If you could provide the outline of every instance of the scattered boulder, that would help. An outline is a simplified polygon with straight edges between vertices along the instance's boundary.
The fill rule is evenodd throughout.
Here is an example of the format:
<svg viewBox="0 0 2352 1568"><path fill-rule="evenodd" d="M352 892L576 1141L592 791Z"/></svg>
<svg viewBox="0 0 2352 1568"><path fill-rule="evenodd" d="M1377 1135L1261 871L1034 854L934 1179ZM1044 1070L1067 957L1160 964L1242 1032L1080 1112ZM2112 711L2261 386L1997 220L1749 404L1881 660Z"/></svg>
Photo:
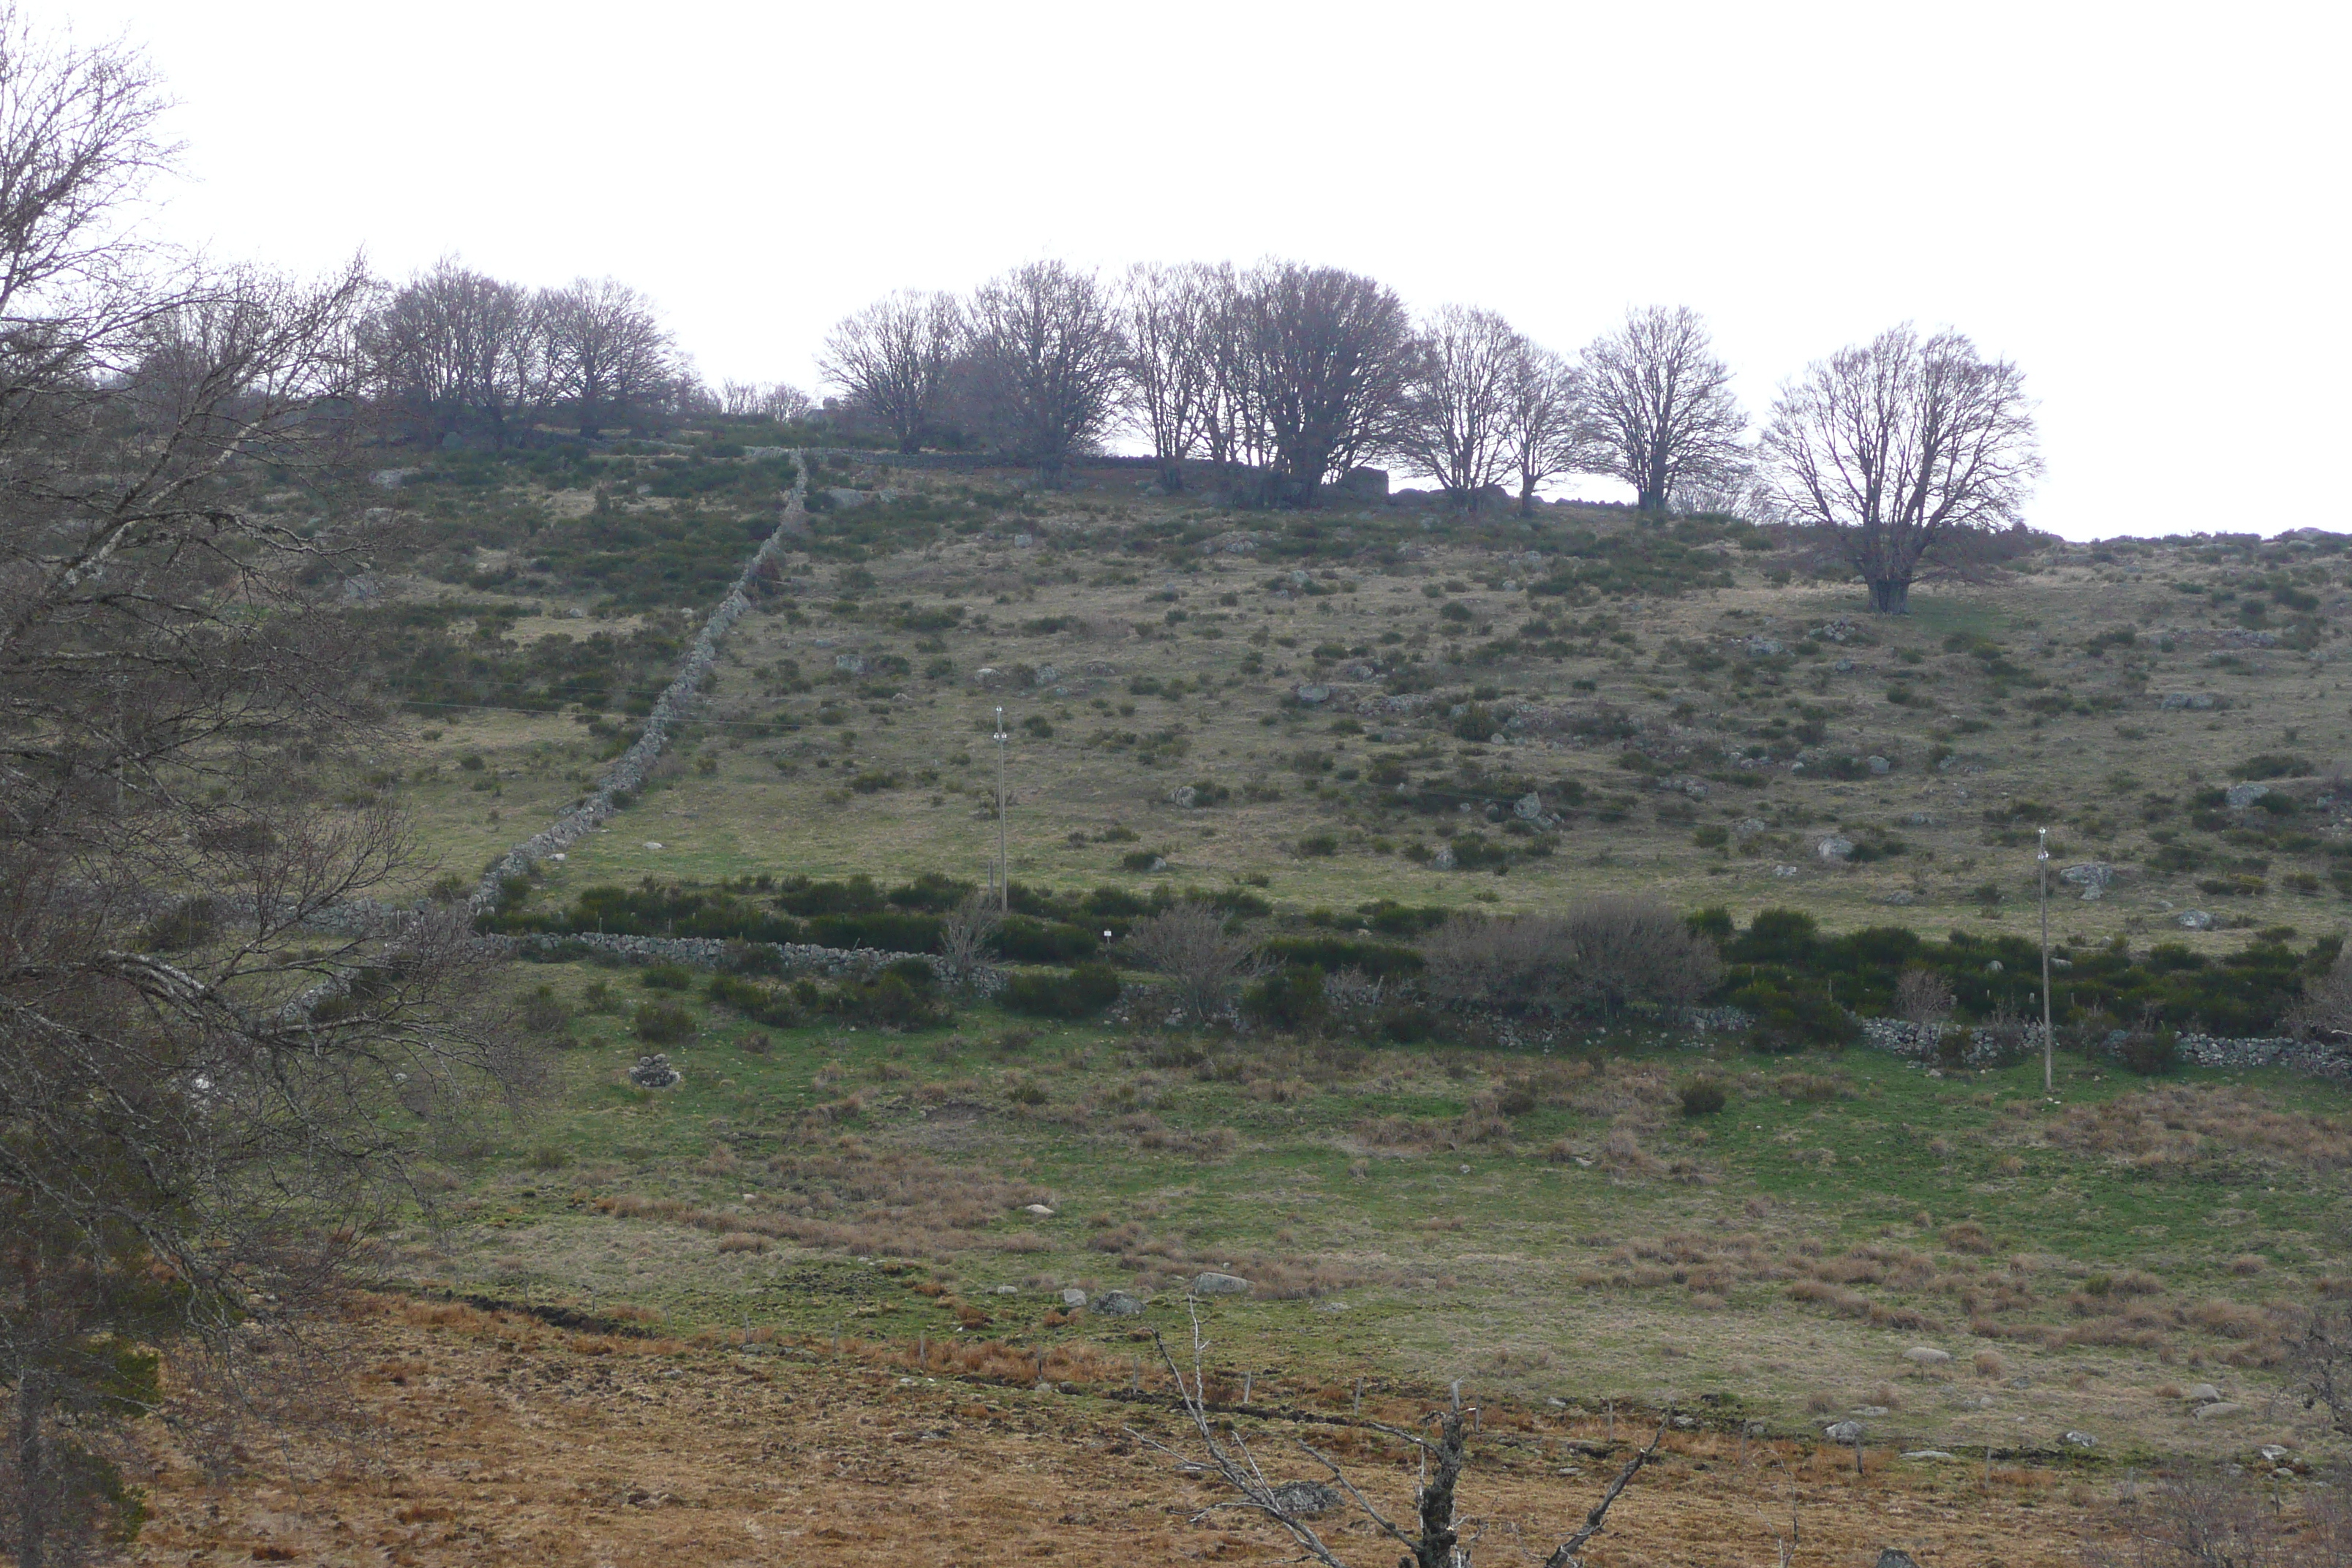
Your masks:
<svg viewBox="0 0 2352 1568"><path fill-rule="evenodd" d="M2177 918L2177 923L2186 929L2197 931L2210 930L2214 923L2212 916L2207 911L2193 909L2183 912Z"/></svg>
<svg viewBox="0 0 2352 1568"><path fill-rule="evenodd" d="M1252 1282L1238 1276L1207 1270L1195 1277L1191 1285L1191 1292L1195 1295L1247 1295L1253 1289Z"/></svg>
<svg viewBox="0 0 2352 1568"><path fill-rule="evenodd" d="M2228 806L2234 810L2247 809L2272 793L2268 785L2257 783L2247 783L2231 785L2225 791L2225 800Z"/></svg>
<svg viewBox="0 0 2352 1568"><path fill-rule="evenodd" d="M1034 545L1034 539L1033 534L1024 531L1013 534L1013 544L1017 548L1028 548Z"/></svg>
<svg viewBox="0 0 2352 1568"><path fill-rule="evenodd" d="M1769 825L1761 819L1750 816L1739 819L1732 828L1733 836L1743 840L1767 831Z"/></svg>
<svg viewBox="0 0 2352 1568"><path fill-rule="evenodd" d="M1856 847L1853 841L1842 836L1832 834L1819 840L1815 847L1815 852L1822 860L1828 863L1842 864L1845 862Z"/></svg>
<svg viewBox="0 0 2352 1568"><path fill-rule="evenodd" d="M2191 1403L2208 1404L2221 1402L2224 1396L2218 1387L2209 1383L2201 1383L2193 1385L2186 1391L2184 1397Z"/></svg>
<svg viewBox="0 0 2352 1568"><path fill-rule="evenodd" d="M2095 1447L2098 1442L2095 1436L2084 1432L2070 1429L2063 1434L2063 1440L2070 1446L2085 1449Z"/></svg>
<svg viewBox="0 0 2352 1568"><path fill-rule="evenodd" d="M1048 687L1056 683L1060 678L1058 668L1051 664L1045 664L1037 668L1033 676L1033 684L1038 687Z"/></svg>
<svg viewBox="0 0 2352 1568"><path fill-rule="evenodd" d="M1065 1308L1073 1310L1087 1307L1088 1300L1087 1293L1084 1289L1074 1288L1066 1288L1061 1293L1061 1300Z"/></svg>
<svg viewBox="0 0 2352 1568"><path fill-rule="evenodd" d="M1916 1561L1906 1552L1889 1547L1883 1550L1874 1568L1921 1568Z"/></svg>
<svg viewBox="0 0 2352 1568"><path fill-rule="evenodd" d="M2201 1421L2233 1415L2242 1411L2246 1407L2241 1403L2224 1400L2203 1404L2199 1406L2194 1413L2194 1418Z"/></svg>
<svg viewBox="0 0 2352 1568"><path fill-rule="evenodd" d="M1283 1483L1273 1489L1272 1500L1286 1517L1300 1517L1324 1513L1340 1506L1343 1500L1342 1495L1336 1489L1319 1482L1302 1480Z"/></svg>
<svg viewBox="0 0 2352 1568"><path fill-rule="evenodd" d="M1033 1203L1024 1206L1023 1212L1038 1217L1053 1217L1057 1211L1042 1203Z"/></svg>
<svg viewBox="0 0 2352 1568"><path fill-rule="evenodd" d="M2160 707L2165 710L2211 710L2214 706L2214 699L2209 693L2168 693L2161 700Z"/></svg>
<svg viewBox="0 0 2352 1568"><path fill-rule="evenodd" d="M1172 804L1181 808L1192 808L1196 803L1199 792L1191 784L1180 785L1171 793L1170 799Z"/></svg>
<svg viewBox="0 0 2352 1568"><path fill-rule="evenodd" d="M1433 868L1439 870L1451 870L1455 868L1456 862L1454 853L1450 846L1440 847L1431 860Z"/></svg>
<svg viewBox="0 0 2352 1568"><path fill-rule="evenodd" d="M1534 821L1540 820L1544 815L1541 799L1538 793L1531 791L1515 802L1514 813L1520 820Z"/></svg>
<svg viewBox="0 0 2352 1568"><path fill-rule="evenodd" d="M1869 770L1874 775L1885 775L1891 772L1893 765L1889 759L1879 755L1871 755L1866 760Z"/></svg>
<svg viewBox="0 0 2352 1568"><path fill-rule="evenodd" d="M1850 1413L1853 1416L1860 1418L1874 1418L1884 1416L1890 1414L1890 1407L1873 1404L1853 1408Z"/></svg>
<svg viewBox="0 0 2352 1568"><path fill-rule="evenodd" d="M867 662L863 656L845 653L835 656L834 662L836 670L853 675L864 675L867 669Z"/></svg>
<svg viewBox="0 0 2352 1568"><path fill-rule="evenodd" d="M1947 1364L1952 1360L1950 1353L1937 1348L1923 1346L1915 1346L1906 1351L1903 1355L1906 1360L1921 1366L1934 1366Z"/></svg>
<svg viewBox="0 0 2352 1568"><path fill-rule="evenodd" d="M1143 1312L1145 1304L1142 1300L1125 1290L1114 1289L1105 1293L1092 1304L1094 1310L1107 1316L1123 1318L1139 1316Z"/></svg>
<svg viewBox="0 0 2352 1568"><path fill-rule="evenodd" d="M1859 1422L1848 1419L1831 1424L1824 1428L1824 1436L1832 1441L1843 1444L1854 1444L1860 1441L1864 1429Z"/></svg>
<svg viewBox="0 0 2352 1568"><path fill-rule="evenodd" d="M2081 896L2084 901L2093 901L2101 898L2116 878L2116 868L2107 862L2091 861L2067 867L2058 873L2062 881L2083 889Z"/></svg>
<svg viewBox="0 0 2352 1568"><path fill-rule="evenodd" d="M1328 700L1331 691L1326 685L1302 684L1295 688L1294 695L1300 704L1311 706L1320 704Z"/></svg>
<svg viewBox="0 0 2352 1568"><path fill-rule="evenodd" d="M1942 1450L1928 1448L1904 1452L1900 1458L1912 1461L1950 1461L1956 1457L1952 1454Z"/></svg>
<svg viewBox="0 0 2352 1568"><path fill-rule="evenodd" d="M642 1055L627 1075L631 1082L640 1088L656 1089L672 1088L683 1080L683 1074L672 1066L667 1054Z"/></svg>

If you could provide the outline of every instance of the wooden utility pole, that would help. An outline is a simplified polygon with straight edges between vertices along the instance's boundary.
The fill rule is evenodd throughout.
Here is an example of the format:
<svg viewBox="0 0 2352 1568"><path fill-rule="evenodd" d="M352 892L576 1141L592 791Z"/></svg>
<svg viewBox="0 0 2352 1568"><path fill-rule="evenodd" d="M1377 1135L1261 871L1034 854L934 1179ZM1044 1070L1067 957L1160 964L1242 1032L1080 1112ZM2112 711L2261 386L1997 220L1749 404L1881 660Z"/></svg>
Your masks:
<svg viewBox="0 0 2352 1568"><path fill-rule="evenodd" d="M998 867L997 879L1001 914L1009 912L1009 867L1006 856L1006 789L1005 784L1006 746L1009 737L1004 726L1004 709L1000 705L996 710L996 726L993 737L999 751L997 802L997 818L999 826Z"/></svg>
<svg viewBox="0 0 2352 1568"><path fill-rule="evenodd" d="M2054 1090L2053 1068L2054 1045L2052 1019L2050 942L2049 935L2049 868L2050 855L2047 844L2047 827L2039 828L2037 859L2040 875L2042 986L2042 993L2044 1079L2045 1097Z"/></svg>

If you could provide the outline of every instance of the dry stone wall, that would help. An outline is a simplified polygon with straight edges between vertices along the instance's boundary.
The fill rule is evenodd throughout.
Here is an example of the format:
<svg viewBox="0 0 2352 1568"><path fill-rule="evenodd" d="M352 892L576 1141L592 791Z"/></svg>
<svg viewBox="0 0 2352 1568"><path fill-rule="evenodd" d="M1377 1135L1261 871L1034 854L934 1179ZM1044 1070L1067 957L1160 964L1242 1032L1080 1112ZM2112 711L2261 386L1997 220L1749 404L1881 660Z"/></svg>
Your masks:
<svg viewBox="0 0 2352 1568"><path fill-rule="evenodd" d="M618 808L619 798L641 790L678 724L687 715L715 663L719 647L732 626L751 608L750 589L761 569L782 549L789 538L803 528L808 483L808 453L794 451L795 477L779 527L756 549L684 658L676 678L656 700L639 738L583 800L568 809L558 822L513 847L485 872L470 898L471 908L478 913L495 908L506 879L526 875L548 856L562 851L609 819Z"/></svg>

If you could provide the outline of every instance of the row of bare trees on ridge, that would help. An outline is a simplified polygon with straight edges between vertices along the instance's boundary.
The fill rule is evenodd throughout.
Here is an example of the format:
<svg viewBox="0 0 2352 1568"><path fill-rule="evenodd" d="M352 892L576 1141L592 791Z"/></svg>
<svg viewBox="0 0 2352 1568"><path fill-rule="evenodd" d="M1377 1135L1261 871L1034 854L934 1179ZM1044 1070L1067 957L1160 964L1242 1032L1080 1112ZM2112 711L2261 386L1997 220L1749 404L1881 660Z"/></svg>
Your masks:
<svg viewBox="0 0 2352 1568"><path fill-rule="evenodd" d="M1785 385L1757 441L1702 318L1687 307L1637 308L1571 359L1538 345L1492 310L1447 305L1416 321L1394 290L1358 272L1275 259L1244 269L1226 264L1135 265L1111 280L1053 259L1013 268L961 298L943 292L894 292L841 321L826 339L820 367L846 395L847 410L911 453L932 440L977 441L1053 479L1121 429L1150 442L1168 491L1183 489L1186 461L1214 463L1228 499L1303 508L1360 463L1395 462L1472 511L1512 489L1525 516L1543 483L1567 475L1603 475L1625 483L1645 513L1717 510L1819 527L1871 585L1874 608L1899 614L1926 557L1952 536L2017 524L2040 465L2032 407L2014 363L1988 358L1957 331L1924 336L1906 323L1818 362Z"/></svg>

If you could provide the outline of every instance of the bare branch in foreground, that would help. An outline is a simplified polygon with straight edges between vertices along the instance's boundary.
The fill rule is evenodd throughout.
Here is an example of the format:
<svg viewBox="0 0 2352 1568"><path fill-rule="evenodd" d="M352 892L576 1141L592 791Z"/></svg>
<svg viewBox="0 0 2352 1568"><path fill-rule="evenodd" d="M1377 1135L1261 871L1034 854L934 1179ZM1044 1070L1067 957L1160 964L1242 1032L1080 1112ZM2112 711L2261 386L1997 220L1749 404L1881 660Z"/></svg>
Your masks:
<svg viewBox="0 0 2352 1568"><path fill-rule="evenodd" d="M1202 1458L1191 1457L1129 1427L1129 1436L1194 1473L1212 1474L1236 1495L1234 1500L1213 1504L1193 1515L1194 1521L1233 1509L1263 1515L1286 1531L1308 1560L1338 1568L1347 1565L1302 1515L1325 1511L1343 1492L1381 1534L1406 1548L1412 1568L1457 1568L1467 1560L1454 1497L1466 1458L1465 1424L1469 1416L1456 1397L1451 1409L1431 1414L1439 1429L1434 1441L1411 1431L1373 1421L1365 1425L1414 1446L1422 1466L1414 1500L1420 1531L1412 1535L1385 1515L1327 1454L1297 1438L1296 1447L1327 1468L1332 1484L1270 1481L1245 1440L1230 1422L1221 1437L1208 1415L1203 1363L1207 1349L1195 1302L1188 1299L1192 1340L1191 1380L1156 1331L1152 1340L1176 1384L1182 1407L1201 1444ZM1603 1529L1610 1510L1641 1469L1654 1459L1674 1412L1668 1407L1648 1444L1628 1460L1580 1526L1544 1560L1544 1568L1580 1568L1580 1551Z"/></svg>

